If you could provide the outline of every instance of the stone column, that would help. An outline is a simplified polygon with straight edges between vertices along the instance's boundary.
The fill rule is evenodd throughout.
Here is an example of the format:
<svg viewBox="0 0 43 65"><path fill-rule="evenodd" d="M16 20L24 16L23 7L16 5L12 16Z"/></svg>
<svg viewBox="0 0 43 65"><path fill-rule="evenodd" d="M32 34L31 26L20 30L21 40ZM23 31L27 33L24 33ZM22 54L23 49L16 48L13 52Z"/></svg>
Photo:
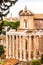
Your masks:
<svg viewBox="0 0 43 65"><path fill-rule="evenodd" d="M22 43L21 38L22 40L21 36L19 36L20 44L20 59L22 62Z"/></svg>
<svg viewBox="0 0 43 65"><path fill-rule="evenodd" d="M8 57L8 35L6 35L6 60Z"/></svg>
<svg viewBox="0 0 43 65"><path fill-rule="evenodd" d="M41 56L42 52L41 54L42 47L42 43L41 45L42 41L42 37L43 36L39 35L39 59L41 59Z"/></svg>
<svg viewBox="0 0 43 65"><path fill-rule="evenodd" d="M18 59L18 36L16 36L16 59Z"/></svg>
<svg viewBox="0 0 43 65"><path fill-rule="evenodd" d="M28 51L29 49L28 56L28 60L31 61L31 45L32 43L31 36L29 36L29 44L28 42L29 46Z"/></svg>
<svg viewBox="0 0 43 65"><path fill-rule="evenodd" d="M23 60L26 61L26 55L25 44L25 37L23 37Z"/></svg>
<svg viewBox="0 0 43 65"><path fill-rule="evenodd" d="M36 47L37 41L36 40L36 36L34 36L34 55L33 59L36 59L36 55L37 51L36 53Z"/></svg>
<svg viewBox="0 0 43 65"><path fill-rule="evenodd" d="M11 35L9 35L9 58L11 58L11 53L12 55L11 51L11 47L12 49L11 44L12 39L11 41Z"/></svg>
<svg viewBox="0 0 43 65"><path fill-rule="evenodd" d="M37 35L37 50L39 50L39 37Z"/></svg>
<svg viewBox="0 0 43 65"><path fill-rule="evenodd" d="M12 52L13 50L13 59L14 57L14 50L15 50L14 46L15 40L14 42L15 38L14 40L14 35L12 36L12 40L13 44L12 42L13 46L12 48L13 48Z"/></svg>

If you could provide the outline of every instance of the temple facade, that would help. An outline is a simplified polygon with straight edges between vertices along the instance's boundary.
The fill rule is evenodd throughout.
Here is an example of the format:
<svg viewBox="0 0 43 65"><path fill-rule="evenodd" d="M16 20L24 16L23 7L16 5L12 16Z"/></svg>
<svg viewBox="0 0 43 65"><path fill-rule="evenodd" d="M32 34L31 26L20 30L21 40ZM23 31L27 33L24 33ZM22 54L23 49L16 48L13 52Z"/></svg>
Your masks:
<svg viewBox="0 0 43 65"><path fill-rule="evenodd" d="M35 14L31 12L31 11L26 8L28 7L25 7L23 11L22 9L19 13L20 26L19 27L17 30L18 31L11 29L11 30L6 32L5 41L6 39L5 47L6 45L6 58L15 58L20 60L21 61L29 61L27 60L31 61L33 59L40 59L40 58L43 53L43 14Z"/></svg>

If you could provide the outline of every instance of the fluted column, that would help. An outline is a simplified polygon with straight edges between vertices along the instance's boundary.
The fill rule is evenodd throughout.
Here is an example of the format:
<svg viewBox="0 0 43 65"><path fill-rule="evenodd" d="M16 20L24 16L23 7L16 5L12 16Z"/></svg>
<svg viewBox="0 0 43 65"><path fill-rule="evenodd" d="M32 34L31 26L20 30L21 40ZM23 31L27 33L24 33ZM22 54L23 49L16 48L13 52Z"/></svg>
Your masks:
<svg viewBox="0 0 43 65"><path fill-rule="evenodd" d="M31 48L32 40L30 35L29 38L29 44L28 42L29 46L28 51L29 49L28 56L28 60L31 61Z"/></svg>
<svg viewBox="0 0 43 65"><path fill-rule="evenodd" d="M18 36L16 36L16 59L18 59Z"/></svg>
<svg viewBox="0 0 43 65"><path fill-rule="evenodd" d="M12 40L13 44L12 42L13 46L13 59L14 57L14 50L15 50L14 46L15 40L14 42L15 38L14 40L14 35L12 36Z"/></svg>
<svg viewBox="0 0 43 65"><path fill-rule="evenodd" d="M21 36L19 36L20 44L20 60L22 60L22 43L21 38L22 40Z"/></svg>
<svg viewBox="0 0 43 65"><path fill-rule="evenodd" d="M25 37L23 37L23 60L26 61L26 55L25 44Z"/></svg>
<svg viewBox="0 0 43 65"><path fill-rule="evenodd" d="M8 35L6 35L6 58L8 58Z"/></svg>
<svg viewBox="0 0 43 65"><path fill-rule="evenodd" d="M36 55L37 51L36 53L36 47L37 41L36 40L36 36L34 36L34 56L33 54L34 58L32 59L36 59Z"/></svg>

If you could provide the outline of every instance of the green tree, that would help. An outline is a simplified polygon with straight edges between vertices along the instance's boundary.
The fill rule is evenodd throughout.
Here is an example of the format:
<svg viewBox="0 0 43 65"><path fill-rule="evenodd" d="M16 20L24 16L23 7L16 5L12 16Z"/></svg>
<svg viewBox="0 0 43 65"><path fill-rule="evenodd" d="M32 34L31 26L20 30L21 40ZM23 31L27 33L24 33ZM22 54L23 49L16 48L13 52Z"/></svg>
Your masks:
<svg viewBox="0 0 43 65"><path fill-rule="evenodd" d="M5 16L10 12L9 9L12 5L13 6L12 4L16 5L14 4L19 0L0 0L0 7L1 11L0 12L0 16L1 20L3 20L3 16ZM11 3L9 5L5 3ZM2 6L2 4L3 4L3 5Z"/></svg>
<svg viewBox="0 0 43 65"><path fill-rule="evenodd" d="M16 29L16 31L19 26L20 24L20 21L13 22L9 22L5 20L3 22L3 26L9 26L13 29Z"/></svg>
<svg viewBox="0 0 43 65"><path fill-rule="evenodd" d="M3 26L3 22L1 22L0 25L0 34L1 34Z"/></svg>
<svg viewBox="0 0 43 65"><path fill-rule="evenodd" d="M14 26L12 26L12 28L17 30L20 24L20 21L16 21L14 24Z"/></svg>
<svg viewBox="0 0 43 65"><path fill-rule="evenodd" d="M38 60L32 60L31 65L41 65L40 61Z"/></svg>
<svg viewBox="0 0 43 65"><path fill-rule="evenodd" d="M3 26L9 26L9 22L5 20L3 21L1 22L3 22Z"/></svg>
<svg viewBox="0 0 43 65"><path fill-rule="evenodd" d="M1 57L4 53L5 52L4 47L3 45L0 45L0 59Z"/></svg>
<svg viewBox="0 0 43 65"><path fill-rule="evenodd" d="M10 26L9 30L11 27L12 29L16 29L17 30L20 24L20 21L12 22L8 22L10 21L3 20L0 24L0 34L3 33L3 34L7 32L3 31L3 26Z"/></svg>

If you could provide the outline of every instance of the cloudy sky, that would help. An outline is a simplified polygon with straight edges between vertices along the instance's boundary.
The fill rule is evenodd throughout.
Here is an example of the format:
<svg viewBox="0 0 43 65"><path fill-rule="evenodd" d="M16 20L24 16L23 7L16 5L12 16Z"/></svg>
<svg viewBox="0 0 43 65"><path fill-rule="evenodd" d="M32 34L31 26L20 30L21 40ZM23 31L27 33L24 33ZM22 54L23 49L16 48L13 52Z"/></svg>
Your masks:
<svg viewBox="0 0 43 65"><path fill-rule="evenodd" d="M11 17L11 13L12 13L12 17L17 17L20 10L23 10L25 7L26 5L28 9L34 13L43 13L43 0L18 0L15 5L14 5L10 8L10 12L7 17Z"/></svg>

